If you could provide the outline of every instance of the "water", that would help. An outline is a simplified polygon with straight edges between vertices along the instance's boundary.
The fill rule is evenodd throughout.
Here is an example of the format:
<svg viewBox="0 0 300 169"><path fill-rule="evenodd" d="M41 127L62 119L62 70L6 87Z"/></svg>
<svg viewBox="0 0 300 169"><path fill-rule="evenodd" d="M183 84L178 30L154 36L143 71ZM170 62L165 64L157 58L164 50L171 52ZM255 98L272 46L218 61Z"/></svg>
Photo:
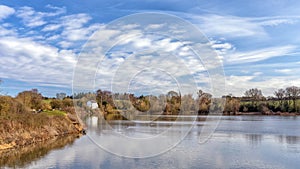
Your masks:
<svg viewBox="0 0 300 169"><path fill-rule="evenodd" d="M39 156L37 151L33 152L37 157L26 160L21 163L10 163L10 167L25 168L99 168L112 168L116 169L121 168L143 168L147 169L158 168L203 168L207 169L214 168L252 168L263 169L268 168L272 169L291 168L299 168L300 164L300 117L261 116L224 116L215 132L209 140L203 144L199 144L199 135L204 122L197 122L189 133L182 142L172 149L160 155L147 158L129 158L117 156L101 149L87 136L81 137L70 142L66 142L64 147L54 148ZM148 127L142 124L137 125L133 124L122 124L119 122L111 126L117 131L128 136L147 137L151 135L160 133L170 127L170 124L166 124ZM106 128L98 128L94 118L91 129L88 131L92 137L106 138L113 134ZM180 127L171 131L176 133ZM15 162L22 158L14 158ZM2 166L8 166L4 163L1 163ZM120 145L125 146L121 141Z"/></svg>

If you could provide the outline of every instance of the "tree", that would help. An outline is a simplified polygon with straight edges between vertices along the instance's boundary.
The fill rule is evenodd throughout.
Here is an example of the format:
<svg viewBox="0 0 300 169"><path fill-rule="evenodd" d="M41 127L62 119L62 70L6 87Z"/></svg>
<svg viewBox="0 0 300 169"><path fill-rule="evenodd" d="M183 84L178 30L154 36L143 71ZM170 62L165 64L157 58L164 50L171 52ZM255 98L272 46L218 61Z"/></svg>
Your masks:
<svg viewBox="0 0 300 169"><path fill-rule="evenodd" d="M9 96L0 96L0 116L3 115L7 115L13 113L26 113L27 111L26 107L15 99Z"/></svg>
<svg viewBox="0 0 300 169"><path fill-rule="evenodd" d="M68 107L72 107L73 105L73 100L69 98L65 98L62 100L62 104L64 108Z"/></svg>
<svg viewBox="0 0 300 169"><path fill-rule="evenodd" d="M225 115L226 114L230 114L231 115L232 113L234 116L237 112L238 114L238 112L240 108L240 100L237 98L231 97L233 96L228 95L227 97L226 95L226 100L224 110Z"/></svg>
<svg viewBox="0 0 300 169"><path fill-rule="evenodd" d="M208 93L206 93L201 90L200 89L197 93L198 95L198 99L199 107L198 114L208 114L209 112L210 107L212 98L212 95Z"/></svg>
<svg viewBox="0 0 300 169"><path fill-rule="evenodd" d="M295 86L290 86L292 87L287 87L286 90L286 92L290 100L291 99L293 102L293 107L294 111L298 111L296 109L296 100L300 95L300 88Z"/></svg>
<svg viewBox="0 0 300 169"><path fill-rule="evenodd" d="M274 94L277 98L279 101L280 107L283 107L283 100L285 96L286 91L283 89L278 89L278 90L274 92Z"/></svg>
<svg viewBox="0 0 300 169"><path fill-rule="evenodd" d="M55 99L51 101L50 104L53 110L54 109L61 109L63 106L63 104L61 100Z"/></svg>
<svg viewBox="0 0 300 169"><path fill-rule="evenodd" d="M251 88L253 89L250 89L245 92L245 96L249 98L250 98L252 105L254 108L257 108L257 101L261 100L263 97L261 90L260 90L256 88Z"/></svg>
<svg viewBox="0 0 300 169"><path fill-rule="evenodd" d="M24 91L18 94L16 98L16 99L26 107L30 108L31 109L37 109L35 110L41 109L42 105L42 96L38 91L37 89L33 89L29 91Z"/></svg>
<svg viewBox="0 0 300 169"><path fill-rule="evenodd" d="M66 93L57 93L56 96L57 99L62 100L66 97Z"/></svg>

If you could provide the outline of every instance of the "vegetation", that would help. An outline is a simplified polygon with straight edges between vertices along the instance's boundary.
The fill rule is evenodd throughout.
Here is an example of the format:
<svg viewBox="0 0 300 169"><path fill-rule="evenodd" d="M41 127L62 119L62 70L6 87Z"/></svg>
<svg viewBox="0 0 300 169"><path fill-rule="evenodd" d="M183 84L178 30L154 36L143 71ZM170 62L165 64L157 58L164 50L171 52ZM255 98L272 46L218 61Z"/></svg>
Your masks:
<svg viewBox="0 0 300 169"><path fill-rule="evenodd" d="M70 98L66 98L62 100L53 99L49 100L45 99L38 91L37 89L33 89L29 91L25 91L21 92L14 98L10 96L6 96L0 95L0 149L6 149L18 146L21 146L46 140L52 138L56 136L63 135L70 133L78 133L82 131L82 127L77 119L75 118L70 118L73 113L73 117L75 113L72 100ZM58 106L52 103L56 103L60 106Z"/></svg>
<svg viewBox="0 0 300 169"><path fill-rule="evenodd" d="M178 92L170 91L165 95L146 95L136 96L130 93L115 93L99 90L95 93L78 93L73 96L68 96L64 93L58 93L56 98L48 98L44 97L35 89L21 92L15 97L0 95L0 130L0 149L10 148L16 145L25 145L34 142L45 140L58 135L63 135L67 133L77 133L83 129L75 113L74 103L83 109L78 109L80 115L93 114L100 113L107 120L125 120L129 119L152 120L175 120L178 115L206 115L210 113L222 110L224 115L258 114L269 115L294 115L299 114L300 108L300 87L292 86L285 89L279 89L274 92L274 96L265 97L259 89L255 88L247 90L242 97L236 97L231 95L223 96L224 102L216 102L217 99L210 94L203 91L199 90L196 98L191 94L182 95ZM158 118L153 119L154 116Z"/></svg>
<svg viewBox="0 0 300 169"><path fill-rule="evenodd" d="M260 89L255 88L247 90L242 97L236 97L231 95L223 96L225 102L218 102L214 103L215 98L210 94L200 90L197 93L198 97L194 98L191 94L181 96L181 94L174 91L168 92L165 96L163 95L156 96L152 95L144 96L145 95L138 96L128 93L121 94L119 93L114 93L107 91L98 90L96 94L90 93L81 93L75 96L77 102L75 103L81 107L86 107L85 102L92 98L96 98L96 101L99 106L100 111L106 120L113 120L132 119L133 117L137 120L140 115L144 120L147 115L180 115L178 114L187 115L205 115L222 109L224 115L258 114L269 115L293 115L299 113L300 109L300 88L293 86L285 89L279 89L274 92L274 96L265 97ZM92 109L90 113L94 113Z"/></svg>

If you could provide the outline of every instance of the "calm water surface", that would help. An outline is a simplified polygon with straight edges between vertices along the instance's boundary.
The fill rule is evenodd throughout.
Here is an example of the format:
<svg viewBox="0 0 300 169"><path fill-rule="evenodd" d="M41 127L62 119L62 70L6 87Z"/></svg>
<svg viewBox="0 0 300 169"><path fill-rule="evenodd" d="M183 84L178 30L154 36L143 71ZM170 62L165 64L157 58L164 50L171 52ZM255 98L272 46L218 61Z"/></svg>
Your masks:
<svg viewBox="0 0 300 169"><path fill-rule="evenodd" d="M158 156L147 158L135 159L117 156L103 150L95 145L86 135L63 147L49 151L38 158L30 159L21 166L17 164L10 167L23 168L72 168L77 169L81 168L85 169L90 168L112 168L116 169L131 168L152 168L175 168L193 168L197 169L202 168L206 169L215 168L232 168L283 169L289 168L294 169L298 169L300 165L300 117L254 116L236 116L234 117L224 116L212 137L204 144L199 144L198 140L202 125L202 122L198 122L184 140L174 148ZM116 128L125 134L130 135L133 133L147 132L152 134L161 132L170 126L162 125L150 128L141 126L131 125L119 125ZM104 134L109 135L105 129L97 127L97 123L92 125L94 129L91 128L88 132L94 133L93 137ZM95 123L95 120L90 119L90 123ZM8 166L4 163L2 167Z"/></svg>

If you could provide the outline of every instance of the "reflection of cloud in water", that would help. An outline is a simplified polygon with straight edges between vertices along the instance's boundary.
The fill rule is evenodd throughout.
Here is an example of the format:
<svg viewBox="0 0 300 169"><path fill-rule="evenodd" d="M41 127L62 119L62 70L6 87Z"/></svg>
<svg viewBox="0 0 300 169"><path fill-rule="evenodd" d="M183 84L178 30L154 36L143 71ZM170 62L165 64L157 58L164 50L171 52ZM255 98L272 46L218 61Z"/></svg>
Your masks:
<svg viewBox="0 0 300 169"><path fill-rule="evenodd" d="M33 168L57 166L57 168L139 168L170 168L174 167L179 168L262 168L297 168L298 164L297 155L296 153L282 155L282 148L285 145L273 140L276 136L269 135L265 137L261 137L256 135L232 134L217 133L205 144L199 145L197 141L198 136L197 132L199 128L195 127L184 141L175 148L159 156L142 159L130 159L116 156L102 150L95 145L86 136L77 141L73 147L67 147L64 149L51 153L45 158L32 165ZM249 139L256 140L254 141L260 140L255 149ZM119 145L126 146L120 142ZM300 147L299 141L297 146Z"/></svg>
<svg viewBox="0 0 300 169"><path fill-rule="evenodd" d="M299 160L300 156L300 136L297 134L299 127L297 120L280 117L260 117L260 121L255 120L250 123L247 119L253 120L253 118L241 117L230 117L230 123L222 123L212 137L206 144L198 144L199 131L201 131L201 125L196 125L189 134L178 146L163 154L151 158L139 159L133 159L116 156L101 149L94 144L85 136L75 142L72 146L49 153L46 157L31 164L30 168L117 168L146 168L144 169L153 168L226 168L293 168L297 169L300 164ZM106 128L99 129L97 126L93 132L89 130L88 133L92 133L96 135L109 135L110 131ZM125 131L130 132L137 130L149 130L141 125L141 128L129 125ZM135 146L124 144L121 140L115 144L120 147L123 146ZM272 130L266 129L267 125L278 126ZM159 142L151 147L159 146ZM155 126L149 129L157 130ZM243 124L243 128L236 127ZM160 126L161 131L164 126ZM276 129L277 133L272 132ZM236 128L241 130L232 130ZM252 129L255 124L256 128Z"/></svg>

